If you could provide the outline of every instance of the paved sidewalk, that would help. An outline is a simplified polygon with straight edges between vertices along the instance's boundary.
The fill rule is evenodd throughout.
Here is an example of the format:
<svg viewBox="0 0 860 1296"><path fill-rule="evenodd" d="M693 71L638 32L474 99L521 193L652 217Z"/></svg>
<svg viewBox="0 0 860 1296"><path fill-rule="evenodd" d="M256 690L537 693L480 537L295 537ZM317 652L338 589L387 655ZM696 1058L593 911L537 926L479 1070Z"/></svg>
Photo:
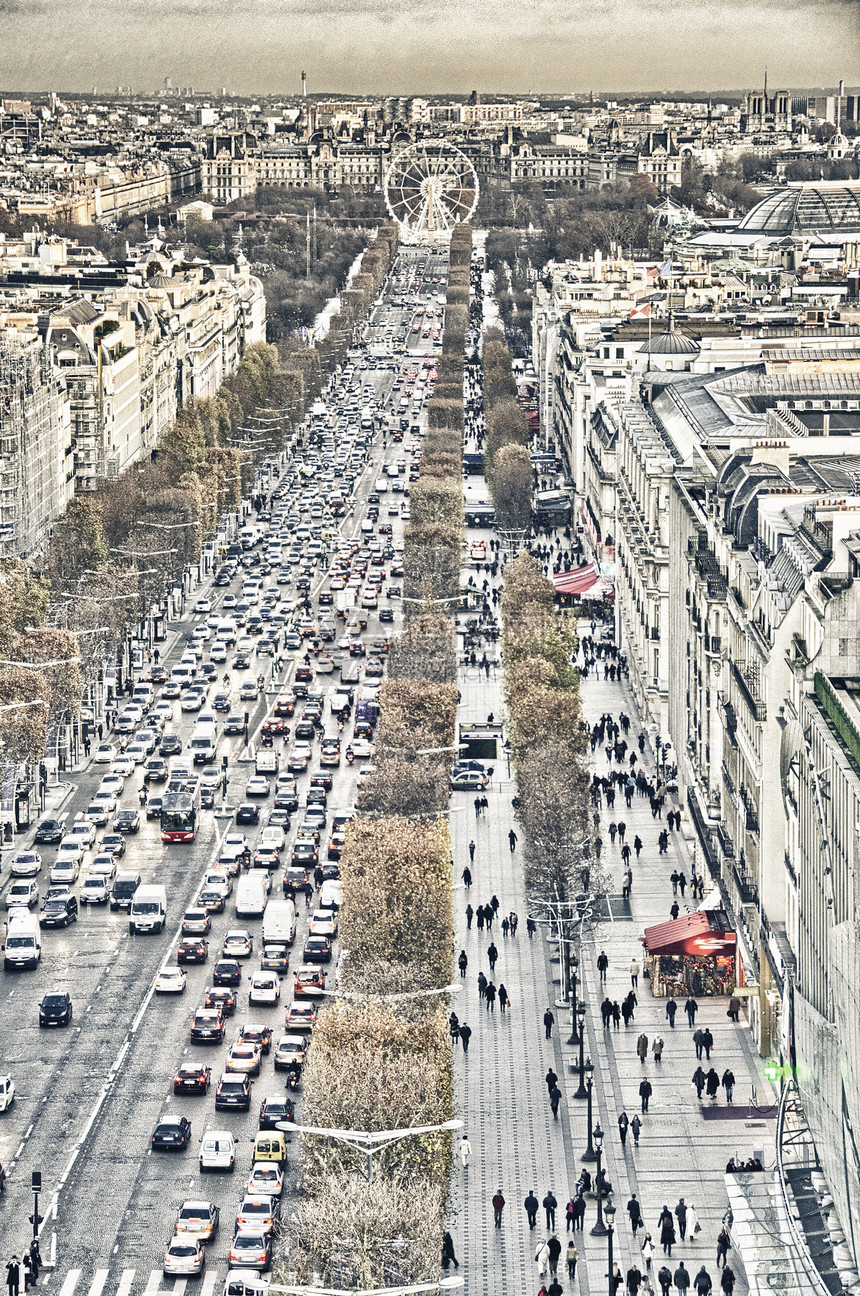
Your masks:
<svg viewBox="0 0 860 1296"><path fill-rule="evenodd" d="M533 1257L538 1242L548 1236L542 1210L535 1231L528 1230L522 1202L531 1187L540 1201L550 1188L559 1202L557 1233L566 1249L564 1207L580 1171L580 1159L587 1143L586 1102L574 1099L578 1050L568 1046L569 1012L553 1007L557 1025L551 1042L543 1040L542 1016L558 993L558 969L540 928L532 941L525 932L526 905L520 849L512 856L506 835L514 822L510 802L515 790L503 757L495 768L487 815L476 822L471 795L454 795L451 819L456 881L468 859L468 841L476 841L472 889L455 893L455 961L464 948L469 960L464 990L455 1003L456 1014L474 1030L468 1055L455 1048L457 1099L472 1147L472 1161L453 1188L451 1228L469 1294L537 1293L541 1283ZM625 1030L603 1032L597 1005L603 997L595 962L602 947L610 958L607 988L610 998L621 1000L630 988L629 961L643 954L639 938L645 927L668 919L672 896L669 875L678 864L690 877L691 859L684 837L673 833L669 854L659 857L656 838L665 821L653 821L647 799L635 797L628 813L621 796L613 813L604 811L605 858L613 867L616 894L621 894L620 844L612 849L605 825L610 817L627 821L629 842L638 833L645 844L634 878L629 917L604 922L585 940L580 996L587 1001L586 1052L595 1064L594 1117L606 1132L604 1163L615 1191L615 1256L624 1275L634 1260L641 1264L642 1231L634 1241L625 1208L632 1192L637 1194L655 1249L651 1278L656 1290L656 1271L664 1261L656 1222L664 1203L673 1210L680 1196L696 1208L702 1228L696 1238L677 1245L667 1260L673 1272L681 1258L692 1276L704 1262L716 1287L715 1242L727 1204L723 1169L730 1155L750 1156L754 1144L763 1143L767 1160L773 1155L773 1123L747 1111L753 1085L760 1105L775 1101L745 1028L726 1019L726 1000L701 998L697 1025L709 1026L715 1038L712 1061L719 1074L729 1065L736 1075L735 1120L704 1120L690 1080L698 1062L682 1007L672 1031L665 1017L665 1000L654 998L640 975L635 1021ZM504 940L497 921L490 934L501 954L492 981L505 984L512 1005L507 1015L486 1012L475 984L480 969L489 977L487 932L466 929L465 905L487 904L494 893L500 898L500 916L513 908L521 918L517 938ZM597 1209L590 1199L583 1230L574 1237L581 1258L573 1288L587 1295L606 1291L607 1238L591 1236ZM476 669L460 668L460 721L468 723L503 714L502 679L479 679ZM638 735L635 706L627 687L592 678L583 683L583 710L590 722L606 711L631 716L631 735ZM639 1110L638 1085L644 1073L655 1087L638 1149L621 1147L616 1119L623 1108L630 1118ZM634 1047L641 1031L666 1040L662 1063L640 1063ZM564 1096L559 1122L553 1121L543 1078L550 1064L559 1076ZM490 1198L500 1186L507 1202L501 1231L494 1230ZM747 1291L739 1262L734 1262L738 1296ZM606 756L598 749L594 769L604 773ZM715 1105L726 1108L723 1090Z"/></svg>

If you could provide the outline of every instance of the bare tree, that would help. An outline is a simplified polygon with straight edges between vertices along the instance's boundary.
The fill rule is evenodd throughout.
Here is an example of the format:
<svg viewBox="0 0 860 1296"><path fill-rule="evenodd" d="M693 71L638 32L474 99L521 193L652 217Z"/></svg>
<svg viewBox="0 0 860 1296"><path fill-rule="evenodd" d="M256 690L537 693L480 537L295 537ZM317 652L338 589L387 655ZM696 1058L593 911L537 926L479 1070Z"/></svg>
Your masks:
<svg viewBox="0 0 860 1296"><path fill-rule="evenodd" d="M533 485L533 476L528 448L518 444L508 444L501 447L494 455L491 488L497 526L504 530L511 529L526 529L531 525Z"/></svg>

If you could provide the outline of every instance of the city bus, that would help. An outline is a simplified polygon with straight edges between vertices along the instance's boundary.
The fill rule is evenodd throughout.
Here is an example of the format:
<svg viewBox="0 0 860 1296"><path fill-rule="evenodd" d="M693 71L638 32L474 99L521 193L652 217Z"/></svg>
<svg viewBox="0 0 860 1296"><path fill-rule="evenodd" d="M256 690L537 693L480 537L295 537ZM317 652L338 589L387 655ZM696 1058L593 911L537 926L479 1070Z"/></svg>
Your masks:
<svg viewBox="0 0 860 1296"><path fill-rule="evenodd" d="M161 837L163 842L191 842L195 840L199 819L201 803L201 791L199 778L170 780L163 796L160 818Z"/></svg>

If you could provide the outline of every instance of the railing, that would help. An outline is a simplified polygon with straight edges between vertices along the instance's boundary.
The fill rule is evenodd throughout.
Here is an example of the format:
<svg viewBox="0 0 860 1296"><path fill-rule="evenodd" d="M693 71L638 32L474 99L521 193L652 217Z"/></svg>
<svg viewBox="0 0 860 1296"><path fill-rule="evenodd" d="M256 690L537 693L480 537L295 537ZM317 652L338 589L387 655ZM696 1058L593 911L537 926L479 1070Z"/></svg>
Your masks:
<svg viewBox="0 0 860 1296"><path fill-rule="evenodd" d="M757 680L732 661L731 666L733 677L741 694L746 702L753 717L757 721L765 721L767 717L767 708L765 703L758 694Z"/></svg>
<svg viewBox="0 0 860 1296"><path fill-rule="evenodd" d="M814 678L814 690L817 701L836 731L838 737L856 768L860 773L860 734L844 708L828 678L822 672L816 672Z"/></svg>
<svg viewBox="0 0 860 1296"><path fill-rule="evenodd" d="M812 1260L805 1236L797 1227L796 1208L787 1182L785 1157L786 1135L786 1119L789 1111L803 1110L796 1082L792 1076L784 1082L778 1107L776 1139L777 1173L789 1232L805 1279L810 1283L809 1296L830 1296L830 1291ZM818 1163L817 1154L814 1154L814 1161L806 1163L811 1168L817 1168ZM810 1135L809 1140L814 1151L814 1142Z"/></svg>

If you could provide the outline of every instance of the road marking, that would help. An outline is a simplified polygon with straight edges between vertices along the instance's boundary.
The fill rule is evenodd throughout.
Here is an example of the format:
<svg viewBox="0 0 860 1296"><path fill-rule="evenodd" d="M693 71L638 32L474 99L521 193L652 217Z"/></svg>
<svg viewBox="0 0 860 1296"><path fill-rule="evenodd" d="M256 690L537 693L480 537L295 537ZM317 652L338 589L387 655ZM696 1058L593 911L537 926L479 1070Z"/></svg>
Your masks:
<svg viewBox="0 0 860 1296"><path fill-rule="evenodd" d="M172 1288L173 1296L183 1296L187 1286L187 1279L183 1278L177 1280Z"/></svg>
<svg viewBox="0 0 860 1296"><path fill-rule="evenodd" d="M100 1296L106 1283L109 1273L109 1269L97 1269L93 1281L89 1289L88 1296Z"/></svg>
<svg viewBox="0 0 860 1296"><path fill-rule="evenodd" d="M153 1296L158 1290L162 1275L161 1270L152 1270L143 1295L144 1296Z"/></svg>
<svg viewBox="0 0 860 1296"><path fill-rule="evenodd" d="M68 1272L61 1288L59 1296L71 1296L74 1291L81 1274L81 1269L73 1269Z"/></svg>
<svg viewBox="0 0 860 1296"><path fill-rule="evenodd" d="M213 1296L215 1285L218 1277L217 1272L214 1267L207 1270L200 1288L199 1296Z"/></svg>
<svg viewBox="0 0 860 1296"><path fill-rule="evenodd" d="M124 1269L121 1276L119 1284L117 1289L116 1296L129 1296L129 1295L136 1271L133 1269Z"/></svg>

